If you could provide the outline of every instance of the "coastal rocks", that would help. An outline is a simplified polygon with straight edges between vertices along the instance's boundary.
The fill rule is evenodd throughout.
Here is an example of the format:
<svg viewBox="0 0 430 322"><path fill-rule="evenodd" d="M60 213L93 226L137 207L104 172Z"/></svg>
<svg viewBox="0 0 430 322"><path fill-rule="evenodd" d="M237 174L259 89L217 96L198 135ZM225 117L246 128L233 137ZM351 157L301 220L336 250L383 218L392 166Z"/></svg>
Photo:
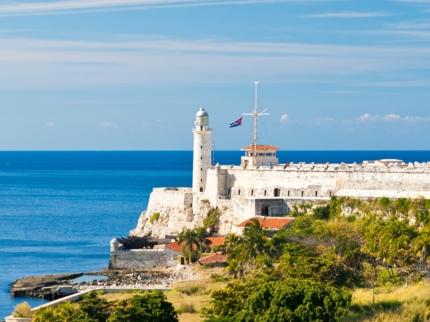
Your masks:
<svg viewBox="0 0 430 322"><path fill-rule="evenodd" d="M103 280L95 280L87 282L81 282L73 287L79 292L83 291L97 289L167 289L171 288L173 284L179 281L189 280L193 280L197 279L197 275L192 270L192 266L177 265L168 269L162 270L144 270L122 271L115 271L110 273L107 279Z"/></svg>
<svg viewBox="0 0 430 322"><path fill-rule="evenodd" d="M22 278L15 281L11 286L10 294L14 297L38 297L50 300L63 297L75 293L75 290L70 287L70 282L75 279L84 275L83 273L71 273L69 274L54 274Z"/></svg>

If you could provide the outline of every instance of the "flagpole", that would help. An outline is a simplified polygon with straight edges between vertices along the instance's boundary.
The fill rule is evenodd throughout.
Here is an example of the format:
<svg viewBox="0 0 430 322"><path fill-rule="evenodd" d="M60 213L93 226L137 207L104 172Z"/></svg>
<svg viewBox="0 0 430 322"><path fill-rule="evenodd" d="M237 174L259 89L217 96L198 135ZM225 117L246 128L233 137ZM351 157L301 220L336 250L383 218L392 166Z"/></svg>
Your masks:
<svg viewBox="0 0 430 322"><path fill-rule="evenodd" d="M253 146L254 162L254 166L256 166L256 160L257 142L257 127L258 109L258 82L254 82L255 86L255 100L254 117L254 139Z"/></svg>
<svg viewBox="0 0 430 322"><path fill-rule="evenodd" d="M267 109L260 113L258 113L258 83L260 82L254 82L255 86L255 104L253 113L242 113L242 115L252 115L254 118L254 131L253 146L252 151L253 149L253 165L256 166L257 160L257 132L257 122L258 116L265 115L269 115L269 113L264 113Z"/></svg>

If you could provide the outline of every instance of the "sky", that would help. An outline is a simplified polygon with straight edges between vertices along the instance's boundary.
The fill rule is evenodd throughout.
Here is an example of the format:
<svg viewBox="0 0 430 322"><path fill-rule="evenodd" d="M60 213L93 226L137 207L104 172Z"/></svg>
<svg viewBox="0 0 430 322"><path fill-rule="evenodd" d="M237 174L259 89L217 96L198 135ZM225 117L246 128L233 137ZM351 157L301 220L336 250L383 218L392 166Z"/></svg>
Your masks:
<svg viewBox="0 0 430 322"><path fill-rule="evenodd" d="M193 145L192 129L196 113L202 105L209 113L213 139L217 150L237 150L253 141L252 117L244 116L242 126L229 129L229 124L254 109L254 82L258 80L258 103L260 112L266 108L269 115L260 118L258 124L258 143L275 145L284 150L430 150L430 0L228 0L1 0L0 8L0 150L191 150Z"/></svg>

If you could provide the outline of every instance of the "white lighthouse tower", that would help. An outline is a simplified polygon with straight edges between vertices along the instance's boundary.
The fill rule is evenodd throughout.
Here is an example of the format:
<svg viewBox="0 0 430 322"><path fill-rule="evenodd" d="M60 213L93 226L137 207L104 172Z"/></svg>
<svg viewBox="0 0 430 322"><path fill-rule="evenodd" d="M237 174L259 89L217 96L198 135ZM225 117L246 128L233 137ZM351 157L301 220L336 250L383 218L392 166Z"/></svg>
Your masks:
<svg viewBox="0 0 430 322"><path fill-rule="evenodd" d="M193 193L200 192L204 192L206 187L207 170L211 165L211 129L209 126L209 116L204 108L200 108L196 115L195 127L193 128L194 138L193 163L193 183L192 185Z"/></svg>

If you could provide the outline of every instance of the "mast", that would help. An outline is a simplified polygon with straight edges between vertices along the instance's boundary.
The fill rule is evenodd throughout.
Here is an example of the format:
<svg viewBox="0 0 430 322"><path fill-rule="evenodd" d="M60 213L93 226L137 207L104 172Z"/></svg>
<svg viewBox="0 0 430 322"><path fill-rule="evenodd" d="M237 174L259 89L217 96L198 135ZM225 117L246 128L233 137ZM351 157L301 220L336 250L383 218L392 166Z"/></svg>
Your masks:
<svg viewBox="0 0 430 322"><path fill-rule="evenodd" d="M258 113L258 83L260 82L254 82L255 86L255 100L254 109L253 113L242 113L242 115L252 115L254 118L254 123L253 144L253 165L256 165L256 160L257 160L256 156L257 150L257 137L258 139L257 132L257 124L258 116L267 115L269 115L269 113L265 113L266 110L260 113Z"/></svg>
<svg viewBox="0 0 430 322"><path fill-rule="evenodd" d="M254 117L254 134L253 147L254 165L256 165L256 159L257 141L257 127L258 109L258 82L254 82L255 86L255 102L253 115Z"/></svg>

